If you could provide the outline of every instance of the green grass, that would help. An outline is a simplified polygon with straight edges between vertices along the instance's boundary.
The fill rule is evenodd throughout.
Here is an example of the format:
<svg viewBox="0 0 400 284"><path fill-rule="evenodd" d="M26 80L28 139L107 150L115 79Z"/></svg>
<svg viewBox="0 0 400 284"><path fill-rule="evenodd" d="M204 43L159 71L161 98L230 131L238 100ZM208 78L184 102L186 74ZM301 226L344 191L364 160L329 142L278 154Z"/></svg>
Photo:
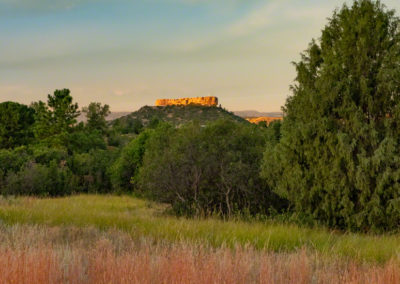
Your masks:
<svg viewBox="0 0 400 284"><path fill-rule="evenodd" d="M80 195L71 197L52 199L19 198L13 199L0 199L0 222L7 225L22 224L33 224L53 226L69 226L86 227L91 226L105 230L114 228L128 233L136 237L149 237L155 241L182 242L189 242L214 247L223 247L250 246L260 250L280 252L289 252L304 248L314 251L326 256L343 257L363 262L375 262L382 263L391 259L400 260L400 237L396 235L389 235L375 236L350 233L346 234L320 229L301 228L295 225L279 224L267 222L224 221L216 219L208 219L204 220L177 218L163 214L164 206L153 204L143 200L127 196Z"/></svg>

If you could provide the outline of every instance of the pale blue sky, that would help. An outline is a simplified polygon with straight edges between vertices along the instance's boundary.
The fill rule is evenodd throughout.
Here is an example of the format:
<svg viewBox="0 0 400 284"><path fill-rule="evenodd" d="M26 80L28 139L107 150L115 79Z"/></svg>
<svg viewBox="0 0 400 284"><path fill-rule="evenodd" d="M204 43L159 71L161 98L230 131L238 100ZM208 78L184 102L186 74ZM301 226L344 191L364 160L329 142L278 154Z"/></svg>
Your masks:
<svg viewBox="0 0 400 284"><path fill-rule="evenodd" d="M289 87L295 75L291 62L299 59L299 53L306 48L311 39L319 36L320 32L334 8L342 6L343 1L327 0L166 0L0 0L0 101L12 100L28 104L33 101L46 99L46 95L57 88L69 88L80 107L94 101L110 104L112 111L133 111L144 105L153 105L155 99L213 95L218 96L222 105L231 110L279 111L289 93ZM400 9L400 0L382 1L390 8Z"/></svg>

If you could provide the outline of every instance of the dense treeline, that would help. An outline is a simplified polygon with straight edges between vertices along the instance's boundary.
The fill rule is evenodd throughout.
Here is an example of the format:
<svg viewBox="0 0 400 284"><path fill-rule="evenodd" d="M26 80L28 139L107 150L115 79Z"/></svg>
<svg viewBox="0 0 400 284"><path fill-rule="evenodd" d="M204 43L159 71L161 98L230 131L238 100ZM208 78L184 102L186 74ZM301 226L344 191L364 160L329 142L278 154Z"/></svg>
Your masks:
<svg viewBox="0 0 400 284"><path fill-rule="evenodd" d="M229 216L244 212L251 215L287 211L303 222L324 224L339 229L371 231L396 230L400 221L400 22L393 11L387 10L379 1L359 0L334 12L322 32L320 39L312 41L299 62L295 63L297 73L296 82L284 107L285 118L283 122L255 126L238 119L226 119L204 124L194 122L176 127L155 117L145 126L135 120L117 120L109 124L105 119L110 111L107 105L93 103L82 109L87 118L87 123L77 123L78 109L68 89L56 90L46 103L40 101L28 106L7 102L0 104L0 194L28 194L57 196L79 192L134 192L155 200L170 204L176 213L190 216L214 214Z"/></svg>
<svg viewBox="0 0 400 284"><path fill-rule="evenodd" d="M87 123L77 123L76 118L79 114L78 105L73 100L68 89L54 91L54 95L49 95L47 103L40 101L27 106L12 102L0 103L0 115L2 119L0 125L0 194L49 195L53 196L64 195L79 192L110 192L111 184L107 170L109 164L113 162L118 154L118 150L108 146L108 140L117 135L108 130L105 119L109 112L109 106L93 103L83 109L87 117Z"/></svg>
<svg viewBox="0 0 400 284"><path fill-rule="evenodd" d="M105 192L128 193L135 192L158 201L169 203L177 214L192 215L218 214L228 216L241 212L252 214L264 214L284 208L285 202L272 192L260 175L260 167L267 140L278 142L280 122L270 127L252 125L244 120L230 117L206 124L195 122L179 127L160 121L156 116L144 127L138 120L131 124L109 123L105 119L110 112L109 106L94 102L82 109L87 119L85 123L77 123L76 119L79 114L78 105L74 102L69 90L55 90L54 95L49 95L47 103L40 101L28 106L7 102L0 104L1 115L5 118L1 138L3 142L0 152L0 195L22 195L57 196L82 192L107 193Z"/></svg>

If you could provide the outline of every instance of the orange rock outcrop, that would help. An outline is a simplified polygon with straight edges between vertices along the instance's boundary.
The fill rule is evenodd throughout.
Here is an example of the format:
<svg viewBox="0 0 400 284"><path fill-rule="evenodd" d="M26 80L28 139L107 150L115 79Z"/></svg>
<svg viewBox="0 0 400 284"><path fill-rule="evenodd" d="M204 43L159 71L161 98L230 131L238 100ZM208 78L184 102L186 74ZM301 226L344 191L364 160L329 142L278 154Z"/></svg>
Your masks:
<svg viewBox="0 0 400 284"><path fill-rule="evenodd" d="M247 119L249 122L257 124L264 121L268 124L274 121L278 120L282 120L284 118L282 117L258 117L254 118L247 118Z"/></svg>
<svg viewBox="0 0 400 284"><path fill-rule="evenodd" d="M188 105L195 104L193 105L212 106L217 106L218 104L218 98L213 96L210 96L206 97L187 98L173 99L160 99L156 100L156 106L160 106L179 105Z"/></svg>

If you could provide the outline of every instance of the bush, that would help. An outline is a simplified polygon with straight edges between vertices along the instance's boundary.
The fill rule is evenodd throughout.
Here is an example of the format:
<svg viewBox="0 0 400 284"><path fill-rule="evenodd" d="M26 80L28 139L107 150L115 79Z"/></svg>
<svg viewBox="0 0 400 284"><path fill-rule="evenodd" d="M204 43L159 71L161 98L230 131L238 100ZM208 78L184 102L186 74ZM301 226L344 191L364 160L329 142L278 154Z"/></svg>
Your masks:
<svg viewBox="0 0 400 284"><path fill-rule="evenodd" d="M52 161L49 166L33 163L28 163L19 171L15 173L14 172L10 172L5 179L5 185L0 190L0 194L7 195L23 195L56 196L70 194L71 192L67 182L70 174L67 168L59 168L55 161Z"/></svg>
<svg viewBox="0 0 400 284"><path fill-rule="evenodd" d="M0 104L0 148L12 148L30 143L33 138L33 131L32 126L34 122L34 109L24 105L14 102L4 102Z"/></svg>
<svg viewBox="0 0 400 284"><path fill-rule="evenodd" d="M92 150L88 153L75 154L69 158L67 164L74 176L75 191L81 192L100 193L106 193L111 191L111 183L108 171L109 166L113 163L116 157L116 151L96 149L98 150Z"/></svg>
<svg viewBox="0 0 400 284"><path fill-rule="evenodd" d="M67 136L67 146L70 153L86 153L93 149L106 149L106 144L105 139L102 134L101 130L90 130L87 129L79 131L73 132Z"/></svg>
<svg viewBox="0 0 400 284"><path fill-rule="evenodd" d="M6 174L10 171L15 171L13 172L19 171L22 166L27 162L32 159L27 148L23 146L11 150L1 149L0 150L0 171L1 169L4 175Z"/></svg>
<svg viewBox="0 0 400 284"><path fill-rule="evenodd" d="M203 127L195 123L190 124L178 129L167 127L157 128L148 141L142 167L137 178L140 189L154 199L171 204L177 214L193 215L218 213L225 216L231 216L235 213L245 211L251 214L267 213L272 206L281 207L281 202L268 188L259 175L260 165L265 144L265 132L256 126L237 123L229 120L221 120Z"/></svg>
<svg viewBox="0 0 400 284"><path fill-rule="evenodd" d="M53 147L48 147L44 145L35 145L30 147L29 149L32 154L32 160L37 163L47 165L49 165L51 161L55 161L59 163L66 160L68 156L68 153L66 149L62 147L57 148Z"/></svg>
<svg viewBox="0 0 400 284"><path fill-rule="evenodd" d="M134 179L138 172L138 169L141 167L147 141L152 134L152 130L146 130L139 135L125 146L122 150L120 155L118 158L110 168L109 171L113 190L120 192L131 192L133 189L133 184L131 183L131 179Z"/></svg>

